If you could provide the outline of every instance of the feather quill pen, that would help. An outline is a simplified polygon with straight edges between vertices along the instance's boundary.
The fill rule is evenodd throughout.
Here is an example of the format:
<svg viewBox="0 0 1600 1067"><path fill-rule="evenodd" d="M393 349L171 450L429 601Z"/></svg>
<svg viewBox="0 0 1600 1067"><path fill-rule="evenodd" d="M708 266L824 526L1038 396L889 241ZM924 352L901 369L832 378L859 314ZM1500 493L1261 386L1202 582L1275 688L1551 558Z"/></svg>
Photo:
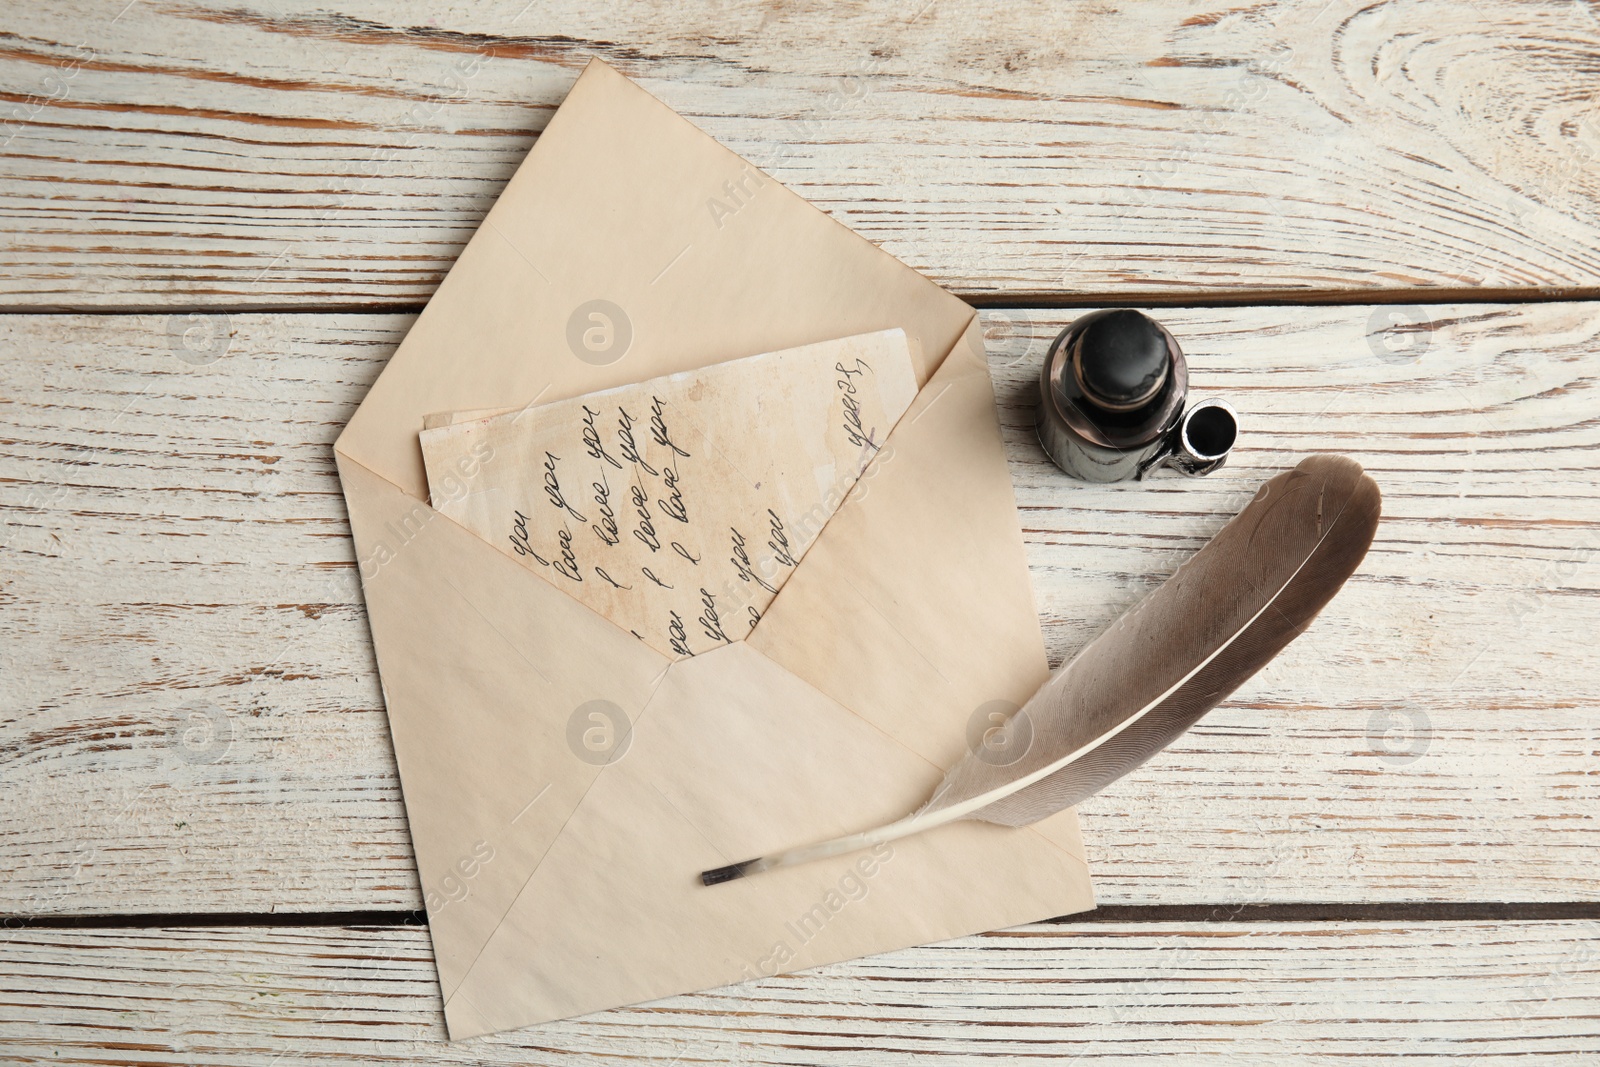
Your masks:
<svg viewBox="0 0 1600 1067"><path fill-rule="evenodd" d="M1382 505L1378 487L1356 462L1341 456L1315 455L1265 483L1248 506L1172 576L1057 671L1004 727L1028 738L1023 751L1003 765L990 754L972 751L950 771L921 809L882 827L702 872L701 881L709 886L766 870L855 851L964 818L1016 827L1028 825L1081 802L1162 750L1281 651L1333 597L1367 554Z"/></svg>

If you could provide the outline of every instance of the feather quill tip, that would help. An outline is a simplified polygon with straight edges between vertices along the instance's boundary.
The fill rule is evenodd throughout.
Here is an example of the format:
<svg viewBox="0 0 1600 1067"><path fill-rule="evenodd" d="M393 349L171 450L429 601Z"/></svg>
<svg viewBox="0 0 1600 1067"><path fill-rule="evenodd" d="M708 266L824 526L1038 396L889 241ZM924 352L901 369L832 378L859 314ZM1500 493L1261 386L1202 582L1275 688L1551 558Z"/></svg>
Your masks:
<svg viewBox="0 0 1600 1067"><path fill-rule="evenodd" d="M738 879L764 868L760 866L758 859L753 859L701 872L700 877L703 886L710 886Z"/></svg>

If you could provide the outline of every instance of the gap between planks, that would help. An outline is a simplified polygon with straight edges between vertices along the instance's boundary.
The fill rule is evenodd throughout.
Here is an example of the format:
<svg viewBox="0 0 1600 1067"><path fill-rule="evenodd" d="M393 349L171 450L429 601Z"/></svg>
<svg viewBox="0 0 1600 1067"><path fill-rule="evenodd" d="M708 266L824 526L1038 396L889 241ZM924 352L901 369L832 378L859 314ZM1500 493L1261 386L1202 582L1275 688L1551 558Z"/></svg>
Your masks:
<svg viewBox="0 0 1600 1067"><path fill-rule="evenodd" d="M1171 311L1279 307L1315 307L1428 306L1451 304L1510 304L1585 303L1600 300L1600 287L1538 290L1473 288L1461 289L1423 289L1387 292L1284 290L1215 295L1197 300L1156 292L1109 294L1095 294L1018 291L992 295L980 295L949 290L976 310L1092 310L1123 307L1158 308ZM166 314L381 315L417 315L425 309L427 302L397 303L284 305L269 303L209 304L180 302L118 306L50 303L33 306L0 306L0 315L17 317L63 315L106 317Z"/></svg>
<svg viewBox="0 0 1600 1067"><path fill-rule="evenodd" d="M1219 923L1524 922L1600 920L1600 901L1560 901L1552 902L1413 902L1139 905L1108 906L1081 913L1040 920L1048 924L1117 923ZM390 927L427 925L426 912L400 909L373 909L313 912L221 912L0 916L0 929L113 929L253 927Z"/></svg>

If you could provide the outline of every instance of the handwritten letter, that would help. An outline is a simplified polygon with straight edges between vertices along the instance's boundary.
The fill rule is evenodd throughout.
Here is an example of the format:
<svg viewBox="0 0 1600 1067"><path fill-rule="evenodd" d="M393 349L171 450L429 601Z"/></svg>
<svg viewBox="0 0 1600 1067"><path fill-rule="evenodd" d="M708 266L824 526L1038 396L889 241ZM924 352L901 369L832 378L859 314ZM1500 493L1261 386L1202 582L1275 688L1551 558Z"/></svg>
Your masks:
<svg viewBox="0 0 1600 1067"><path fill-rule="evenodd" d="M421 433L428 474L458 470L459 456L488 454L465 487L434 503L446 514L522 564L670 657L695 656L748 636L829 518L880 452L890 431L913 399L917 386L904 333L893 330L761 355L490 417L458 417Z"/></svg>

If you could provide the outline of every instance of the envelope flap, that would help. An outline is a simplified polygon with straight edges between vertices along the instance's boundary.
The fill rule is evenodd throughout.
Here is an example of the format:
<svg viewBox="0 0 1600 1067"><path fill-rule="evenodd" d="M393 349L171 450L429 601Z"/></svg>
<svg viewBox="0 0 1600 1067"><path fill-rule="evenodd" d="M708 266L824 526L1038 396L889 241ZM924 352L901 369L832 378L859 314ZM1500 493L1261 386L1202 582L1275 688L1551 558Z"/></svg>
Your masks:
<svg viewBox="0 0 1600 1067"><path fill-rule="evenodd" d="M971 308L779 185L597 59L583 73L335 445L418 500L426 496L426 482L417 435L427 414L555 400L749 355L902 326L921 355L919 386L958 338L972 316Z"/></svg>
<svg viewBox="0 0 1600 1067"><path fill-rule="evenodd" d="M748 640L756 648L938 766L950 767L962 756L969 722L994 703L1022 704L1048 674L989 372L983 358L982 338L975 320L913 404Z"/></svg>
<svg viewBox="0 0 1600 1067"><path fill-rule="evenodd" d="M352 460L340 458L339 471L357 544L362 545L361 570L387 710L440 978L447 996L460 981L597 777L627 746L616 738L603 750L586 749L584 733L597 728L628 733L641 716L669 661L524 569L482 541Z"/></svg>

